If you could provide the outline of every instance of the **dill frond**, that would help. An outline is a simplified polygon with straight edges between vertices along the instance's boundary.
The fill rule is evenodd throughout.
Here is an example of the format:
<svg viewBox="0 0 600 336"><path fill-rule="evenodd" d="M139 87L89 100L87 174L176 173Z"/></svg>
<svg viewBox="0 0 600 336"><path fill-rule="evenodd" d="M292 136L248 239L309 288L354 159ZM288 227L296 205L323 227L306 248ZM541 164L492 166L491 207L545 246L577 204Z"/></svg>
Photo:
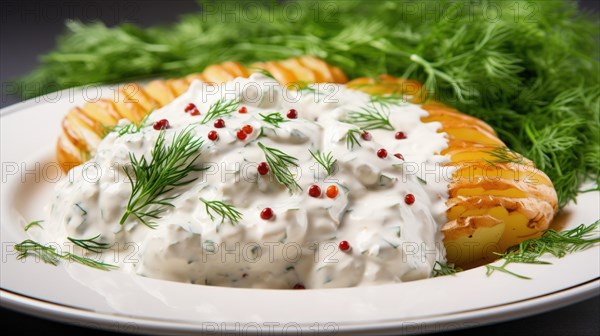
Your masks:
<svg viewBox="0 0 600 336"><path fill-rule="evenodd" d="M394 129L389 120L389 111L384 111L383 106L375 104L371 104L366 107L362 107L359 111L353 111L348 113L346 120L349 123L357 126L364 130L383 129L388 130L392 130Z"/></svg>
<svg viewBox="0 0 600 336"><path fill-rule="evenodd" d="M139 133L144 128L150 126L148 119L149 115L148 113L142 120L137 123L135 122L131 122L125 125L119 126L121 125L113 126L115 127L105 129L106 134L113 132L117 132L119 138L127 134L132 134Z"/></svg>
<svg viewBox="0 0 600 336"><path fill-rule="evenodd" d="M238 110L240 104L238 100L228 100L223 97L213 104L212 104L200 124L205 124L212 120L219 118L230 115Z"/></svg>
<svg viewBox="0 0 600 336"><path fill-rule="evenodd" d="M274 79L276 79L275 78L272 73L265 69L260 68L256 68L255 67L248 69L252 71L252 72L259 73L269 78Z"/></svg>
<svg viewBox="0 0 600 336"><path fill-rule="evenodd" d="M68 237L68 240L80 247L88 251L96 253L100 253L104 250L110 248L110 244L104 243L96 240L100 238L100 234L93 237L85 239L77 239L72 237Z"/></svg>
<svg viewBox="0 0 600 336"><path fill-rule="evenodd" d="M124 224L130 215L149 227L153 229L154 225L152 221L160 218L163 212L174 205L170 202L179 195L167 196L167 194L179 187L187 185L196 179L186 179L191 172L201 170L193 164L199 156L203 141L195 137L192 128L188 128L173 136L171 146L166 144L165 137L166 131L161 131L152 151L152 158L149 162L144 156L138 158L130 152L130 159L131 167L127 167L125 171L131 185L132 190L124 213L119 223Z"/></svg>
<svg viewBox="0 0 600 336"><path fill-rule="evenodd" d="M507 147L501 147L497 147L492 150L485 152L490 155L493 159L489 160L484 160L492 166L496 166L496 163L506 163L523 164L527 161L524 156L512 150Z"/></svg>
<svg viewBox="0 0 600 336"><path fill-rule="evenodd" d="M400 94L374 94L370 96L370 100L369 100L371 104L379 104L383 106L398 105L408 102L405 96Z"/></svg>
<svg viewBox="0 0 600 336"><path fill-rule="evenodd" d="M284 119L280 112L273 112L266 115L259 113L259 115L262 119L265 122L270 124L276 128L280 128L279 124L281 123L288 122L291 120L285 118Z"/></svg>
<svg viewBox="0 0 600 336"><path fill-rule="evenodd" d="M439 262L440 261L436 261L432 270L432 276L435 277L450 275L454 275L457 273L462 271L462 269L451 264Z"/></svg>
<svg viewBox="0 0 600 336"><path fill-rule="evenodd" d="M297 159L285 153L278 149L264 146L261 142L257 142L258 145L265 155L266 161L272 174L279 183L287 187L290 192L294 192L302 189L296 181L295 177L289 169L289 167L298 167Z"/></svg>
<svg viewBox="0 0 600 336"><path fill-rule="evenodd" d="M332 152L330 152L326 154L318 150L314 153L309 148L309 151L311 155L315 160L317 162L324 168L327 173L327 175L331 175L334 169L334 166L338 160L333 158Z"/></svg>
<svg viewBox="0 0 600 336"><path fill-rule="evenodd" d="M221 217L221 224L227 219L234 225L238 224L242 217L242 213L237 210L232 206L221 201L208 201L202 198L200 199L205 205L205 209L207 213L213 221L215 220L214 212Z"/></svg>
<svg viewBox="0 0 600 336"><path fill-rule="evenodd" d="M357 138L361 132L361 130L357 129L349 129L345 137L346 147L350 150L354 149L355 145L358 145L359 147L363 147L362 146Z"/></svg>
<svg viewBox="0 0 600 336"><path fill-rule="evenodd" d="M27 231L32 228L37 226L38 227L42 229L43 229L43 226L40 224L45 221L43 220L39 220L31 222L24 227L24 231Z"/></svg>
<svg viewBox="0 0 600 336"><path fill-rule="evenodd" d="M513 263L538 264L550 264L549 262L540 260L543 255L548 254L558 258L563 258L567 254L588 249L597 244L600 243L600 239L598 230L600 226L600 219L595 222L587 226L582 224L573 229L563 231L547 230L541 237L526 240L517 245L510 248L504 253L498 254L502 262L501 266L490 265L486 265L486 275L489 276L496 271L504 272L518 277L524 279L531 279L528 277L517 274L508 270L507 266Z"/></svg>
<svg viewBox="0 0 600 336"><path fill-rule="evenodd" d="M17 258L19 260L25 259L29 256L37 256L44 262L56 266L62 260L79 263L83 265L101 270L107 271L118 268L117 266L101 262L88 258L79 256L69 252L59 253L53 246L46 246L32 240L28 239L20 243L15 245L14 248L18 253Z"/></svg>

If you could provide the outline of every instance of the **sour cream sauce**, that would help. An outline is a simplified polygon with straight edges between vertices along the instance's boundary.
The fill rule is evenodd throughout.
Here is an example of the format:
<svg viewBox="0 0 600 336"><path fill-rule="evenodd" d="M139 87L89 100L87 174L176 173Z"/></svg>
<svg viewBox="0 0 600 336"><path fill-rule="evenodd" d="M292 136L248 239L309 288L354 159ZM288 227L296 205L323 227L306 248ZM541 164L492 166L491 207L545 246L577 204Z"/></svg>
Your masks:
<svg viewBox="0 0 600 336"><path fill-rule="evenodd" d="M448 158L438 154L447 147L447 135L438 132L440 123L424 123L420 119L428 114L418 105L407 103L381 105L371 102L368 94L332 84L310 86L312 90L288 91L272 79L257 73L249 78L238 78L217 87L195 81L187 92L168 105L149 114L147 127L136 133L122 135L112 132L102 140L95 156L87 163L72 169L68 177L57 186L55 199L49 207L50 217L49 230L55 242L65 241L67 236L85 238L97 236L114 247L101 255L105 262L119 265L125 271L148 277L195 284L256 288L323 288L358 286L415 280L429 277L436 261L446 260L440 229L445 220L449 170L442 167ZM191 173L187 178L198 178L194 182L175 189L170 195L177 196L152 230L130 216L124 226L119 223L131 194L131 185L122 168L129 163L129 153L151 160L151 151L160 133L152 127L153 122L167 118L171 127L165 131L167 143L186 128L205 141L195 165L202 165L206 170ZM258 174L257 165L267 160L257 141L268 147L276 148L298 160L298 169L290 168L302 190L292 193L269 173L265 175ZM387 115L394 130L372 129L370 141L357 136L359 144L350 148L346 141L348 131L359 127L347 122L349 113L368 106L375 107ZM199 123L211 106L222 97L239 100L248 113L235 112L224 118L225 128L215 128L212 121L205 124ZM232 206L243 215L237 226L217 216L212 220L201 199L221 201ZM330 153L337 162L331 177L311 156L309 150ZM264 121L261 116L278 111L285 120L276 127ZM253 131L242 142L235 133L245 125L252 125ZM261 219L260 212L267 207L273 209L274 217L269 220ZM314 183L320 187L322 195L316 198L309 195L308 190ZM340 191L335 198L326 197L325 190L333 184ZM192 102L202 114L195 116L183 111ZM213 130L218 131L218 140L210 141L206 135ZM285 117L290 109L296 109L298 116L295 120ZM351 248L344 252L339 248L340 241L347 241ZM415 202L409 205L404 201L407 194L414 194ZM381 159L376 153L382 148L387 150L388 156ZM398 131L406 133L406 139L395 139ZM401 153L405 160L397 158L396 153Z"/></svg>

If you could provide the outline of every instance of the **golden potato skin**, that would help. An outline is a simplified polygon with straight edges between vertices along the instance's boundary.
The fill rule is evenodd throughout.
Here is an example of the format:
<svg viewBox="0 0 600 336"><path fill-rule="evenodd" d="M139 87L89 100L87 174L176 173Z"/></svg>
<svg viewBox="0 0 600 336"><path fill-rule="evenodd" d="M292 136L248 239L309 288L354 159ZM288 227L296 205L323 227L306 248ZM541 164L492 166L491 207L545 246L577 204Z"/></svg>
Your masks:
<svg viewBox="0 0 600 336"><path fill-rule="evenodd" d="M426 101L421 107L430 113L421 120L427 122L438 122L442 125L438 132L445 132L448 137L448 146L441 154L451 157L448 165L457 168L449 185L449 197L447 203L447 221L442 228L448 261L464 268L480 265L496 259L496 254L526 239L536 237L548 228L557 210L557 194L550 179L529 160L516 153L506 150L506 146L497 136L493 129L483 121L459 112L434 101ZM362 78L350 81L347 85L356 89L379 94L392 93L405 95L413 102L423 102L419 83L391 77L385 75L375 79Z"/></svg>
<svg viewBox="0 0 600 336"><path fill-rule="evenodd" d="M324 82L341 83L347 82L347 78L341 69L334 67L319 59L311 56L305 56L286 60L252 64L248 67L236 62L225 62L221 64L208 66L202 73L192 74L180 79L158 80L151 81L144 87L134 83L125 84L119 87L113 99L102 99L96 102L88 103L81 107L75 107L64 118L62 124L62 131L56 144L57 160L64 172L84 162L95 153L95 149L107 130L116 125L120 119L127 119L134 122L139 122L151 111L167 104L186 91L193 80L198 80L209 83L221 83L239 77L248 77L252 73L261 69L269 71L275 79L285 86Z"/></svg>

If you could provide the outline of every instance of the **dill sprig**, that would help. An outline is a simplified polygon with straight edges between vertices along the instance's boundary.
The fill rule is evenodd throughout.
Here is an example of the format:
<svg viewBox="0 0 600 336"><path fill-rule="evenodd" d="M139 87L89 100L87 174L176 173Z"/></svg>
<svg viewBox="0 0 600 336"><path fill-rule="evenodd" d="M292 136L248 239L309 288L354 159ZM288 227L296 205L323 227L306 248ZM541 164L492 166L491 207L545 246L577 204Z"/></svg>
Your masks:
<svg viewBox="0 0 600 336"><path fill-rule="evenodd" d="M315 160L317 162L326 170L327 174L327 175L331 175L334 169L334 166L338 160L333 158L332 152L330 152L326 154L318 150L314 153L309 148L309 151L311 155Z"/></svg>
<svg viewBox="0 0 600 336"><path fill-rule="evenodd" d="M372 94L369 99L370 104L379 104L385 106L395 105L399 105L407 102L407 100L405 96L401 94Z"/></svg>
<svg viewBox="0 0 600 336"><path fill-rule="evenodd" d="M223 97L213 104L212 104L200 124L205 124L212 120L226 116L230 115L238 110L240 104L238 100L234 99L229 100Z"/></svg>
<svg viewBox="0 0 600 336"><path fill-rule="evenodd" d="M263 75L272 79L276 79L275 78L272 73L265 69L261 68L260 68L253 67L249 69L249 70L255 73L259 73Z"/></svg>
<svg viewBox="0 0 600 336"><path fill-rule="evenodd" d="M24 231L27 231L33 227L37 226L38 227L43 229L43 226L40 224L45 221L43 220L39 220L31 222L24 227Z"/></svg>
<svg viewBox="0 0 600 336"><path fill-rule="evenodd" d="M289 169L289 167L298 167L297 159L285 153L278 149L264 146L261 142L257 142L258 145L264 153L268 165L270 170L277 181L288 188L291 193L302 189L295 180L295 177Z"/></svg>
<svg viewBox="0 0 600 336"><path fill-rule="evenodd" d="M458 267L455 267L455 265L444 262L436 261L432 270L432 276L435 277L450 275L454 275L457 273L462 271L462 269Z"/></svg>
<svg viewBox="0 0 600 336"><path fill-rule="evenodd" d="M193 129L188 128L173 136L173 140L170 146L165 143L165 131L161 131L151 153L153 158L149 161L143 156L138 159L134 154L130 153L131 172L128 166L125 171L132 188L125 212L120 220L120 224L124 224L129 216L134 216L142 223L152 228L155 226L152 220L159 219L168 208L174 205L170 202L179 195L166 196L168 193L179 187L192 182L196 179L185 179L191 172L201 170L193 164L200 154L199 150L204 142L194 136Z"/></svg>
<svg viewBox="0 0 600 336"><path fill-rule="evenodd" d="M311 83L307 82L301 82L299 83L295 83L291 85L291 89L295 89L296 91L301 93L308 92L318 96L326 95L326 93L322 91L318 88L318 83L316 84ZM317 88L314 88L313 85L317 85Z"/></svg>
<svg viewBox="0 0 600 336"><path fill-rule="evenodd" d="M110 244L101 242L96 239L100 239L100 234L93 237L85 239L78 239L71 237L67 237L69 241L82 248L88 251L96 253L100 253L104 250L110 248Z"/></svg>
<svg viewBox="0 0 600 336"><path fill-rule="evenodd" d="M119 268L117 266L101 262L88 258L79 256L69 252L59 253L55 247L43 245L30 239L27 239L20 243L15 245L14 248L18 253L17 258L19 260L25 259L29 256L36 256L46 263L56 266L60 260L71 262L75 262L83 265L106 271Z"/></svg>
<svg viewBox="0 0 600 336"><path fill-rule="evenodd" d="M98 22L86 24L68 20L65 35L59 38L56 49L42 57L40 66L17 85L25 98L60 89L94 83L113 83L159 76L180 76L199 71L212 64L234 60L247 64L308 54L320 57L331 64L341 67L350 78L388 74L416 80L424 84L424 93L457 109L483 119L495 129L506 144L531 160L551 178L558 193L560 207L575 198L582 183L591 178L600 186L600 152L597 145L599 134L600 77L596 76L600 68L597 32L598 14L580 13L576 1L562 0L550 1L500 0L493 3L497 13L510 13L491 20L485 3L462 0L443 3L426 2L421 6L408 6L402 1L339 1L325 5L317 0L293 1L299 15L289 20L289 2L260 2L258 10L270 14L251 19L243 2L211 5L211 9L189 14L173 25L141 28L128 23L110 27Z"/></svg>
<svg viewBox="0 0 600 336"><path fill-rule="evenodd" d="M150 114L147 114L143 119L138 122L131 122L127 124L123 125L117 125L111 128L108 128L105 130L106 134L113 132L117 132L119 138L127 134L133 134L138 133L144 128L150 126L148 119Z"/></svg>
<svg viewBox="0 0 600 336"><path fill-rule="evenodd" d="M279 124L281 123L288 122L291 120L285 118L284 119L280 112L273 112L266 115L260 114L259 112L259 114L263 121L272 125L276 128L280 128Z"/></svg>
<svg viewBox="0 0 600 336"><path fill-rule="evenodd" d="M370 104L366 107L361 107L360 111L355 111L349 112L346 118L346 122L350 123L359 127L363 130L383 129L388 130L392 130L394 129L389 120L389 112L382 109L384 107L380 104Z"/></svg>
<svg viewBox="0 0 600 336"><path fill-rule="evenodd" d="M357 138L362 132L360 129L349 129L346 134L345 139L346 145L349 150L353 150L356 144L360 147L362 147L362 146Z"/></svg>
<svg viewBox="0 0 600 336"><path fill-rule="evenodd" d="M199 199L205 204L205 208L207 213L214 222L215 218L212 212L214 212L221 217L221 224L227 219L234 225L238 224L242 217L242 213L237 210L231 205L225 203L221 201L208 201L202 198Z"/></svg>
<svg viewBox="0 0 600 336"><path fill-rule="evenodd" d="M494 159L488 162L492 164L497 163L510 163L521 164L525 162L525 158L520 154L512 150L507 147L497 147L492 150L485 153L490 154Z"/></svg>
<svg viewBox="0 0 600 336"><path fill-rule="evenodd" d="M548 230L540 237L526 240L517 245L510 248L504 253L498 254L503 262L500 266L490 265L486 265L486 275L489 276L496 271L503 272L524 279L530 279L529 277L518 274L508 270L507 266L513 263L538 264L551 264L550 262L539 260L543 255L548 254L561 258L570 253L587 249L600 242L598 229L600 225L600 219L594 223L586 226L583 223L574 229L562 231Z"/></svg>

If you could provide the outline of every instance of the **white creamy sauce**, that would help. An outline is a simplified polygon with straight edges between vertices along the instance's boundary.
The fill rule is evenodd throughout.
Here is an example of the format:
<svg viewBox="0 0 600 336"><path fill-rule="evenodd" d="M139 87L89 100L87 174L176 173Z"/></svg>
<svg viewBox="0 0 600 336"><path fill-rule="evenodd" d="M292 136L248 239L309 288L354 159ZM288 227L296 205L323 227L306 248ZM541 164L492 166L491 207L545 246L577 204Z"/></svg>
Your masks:
<svg viewBox="0 0 600 336"><path fill-rule="evenodd" d="M358 137L360 144L350 149L346 143L347 131L358 127L346 122L348 114L370 104L370 95L337 84L301 92L288 91L268 77L256 74L247 79L239 78L220 86L212 86L199 82L193 83L188 91L167 106L153 112L148 118L149 126L134 134L119 135L112 131L100 144L96 155L91 161L72 170L69 175L57 188L56 197L50 207L50 231L54 242L66 241L66 237L88 238L98 235L120 253L104 252L104 262L120 265L122 270L149 277L189 283L222 286L263 288L293 288L297 283L309 288L343 287L407 281L429 277L435 262L446 260L440 229L445 217L449 171L441 166L449 159L438 154L447 147L446 134L437 132L440 123L423 123L420 119L428 113L415 104L375 105L387 113L394 130L373 129L370 142ZM187 177L198 180L171 191L173 207L168 209L151 229L130 216L124 225L119 224L131 193L131 184L121 168L129 163L130 153L151 159L151 151L160 132L152 128L152 123L166 118L171 126L166 132L167 143L187 127L204 142L195 165L203 165L207 170L192 173ZM297 159L299 167L291 169L301 190L292 194L269 173L263 176L257 173L257 164L267 160L258 145L259 141L266 146L276 148ZM248 113L234 113L224 118L225 128L215 128L212 120L205 125L200 123L212 104L222 97L239 100ZM237 226L217 216L211 220L201 199L222 201L236 208L243 216ZM330 177L310 154L308 150L330 152L337 161L334 174ZM279 124L279 129L263 121L259 114L266 115L278 111L287 121ZM236 132L245 125L251 125L254 130L243 142L236 137ZM202 114L194 117L183 111L189 103L195 104ZM264 221L259 214L266 207L273 209L274 219ZM330 185L338 186L339 194L333 200L324 193ZM307 191L313 183L320 187L322 195L315 199ZM219 137L217 141L208 140L207 133L216 129ZM298 119L285 118L290 108L297 110ZM351 248L342 252L338 246L341 241L347 241ZM387 158L378 158L377 151L383 147L388 153ZM407 194L414 194L415 202L410 205L404 201ZM399 130L408 137L399 141L394 136ZM394 153L401 153L406 161L394 157Z"/></svg>

